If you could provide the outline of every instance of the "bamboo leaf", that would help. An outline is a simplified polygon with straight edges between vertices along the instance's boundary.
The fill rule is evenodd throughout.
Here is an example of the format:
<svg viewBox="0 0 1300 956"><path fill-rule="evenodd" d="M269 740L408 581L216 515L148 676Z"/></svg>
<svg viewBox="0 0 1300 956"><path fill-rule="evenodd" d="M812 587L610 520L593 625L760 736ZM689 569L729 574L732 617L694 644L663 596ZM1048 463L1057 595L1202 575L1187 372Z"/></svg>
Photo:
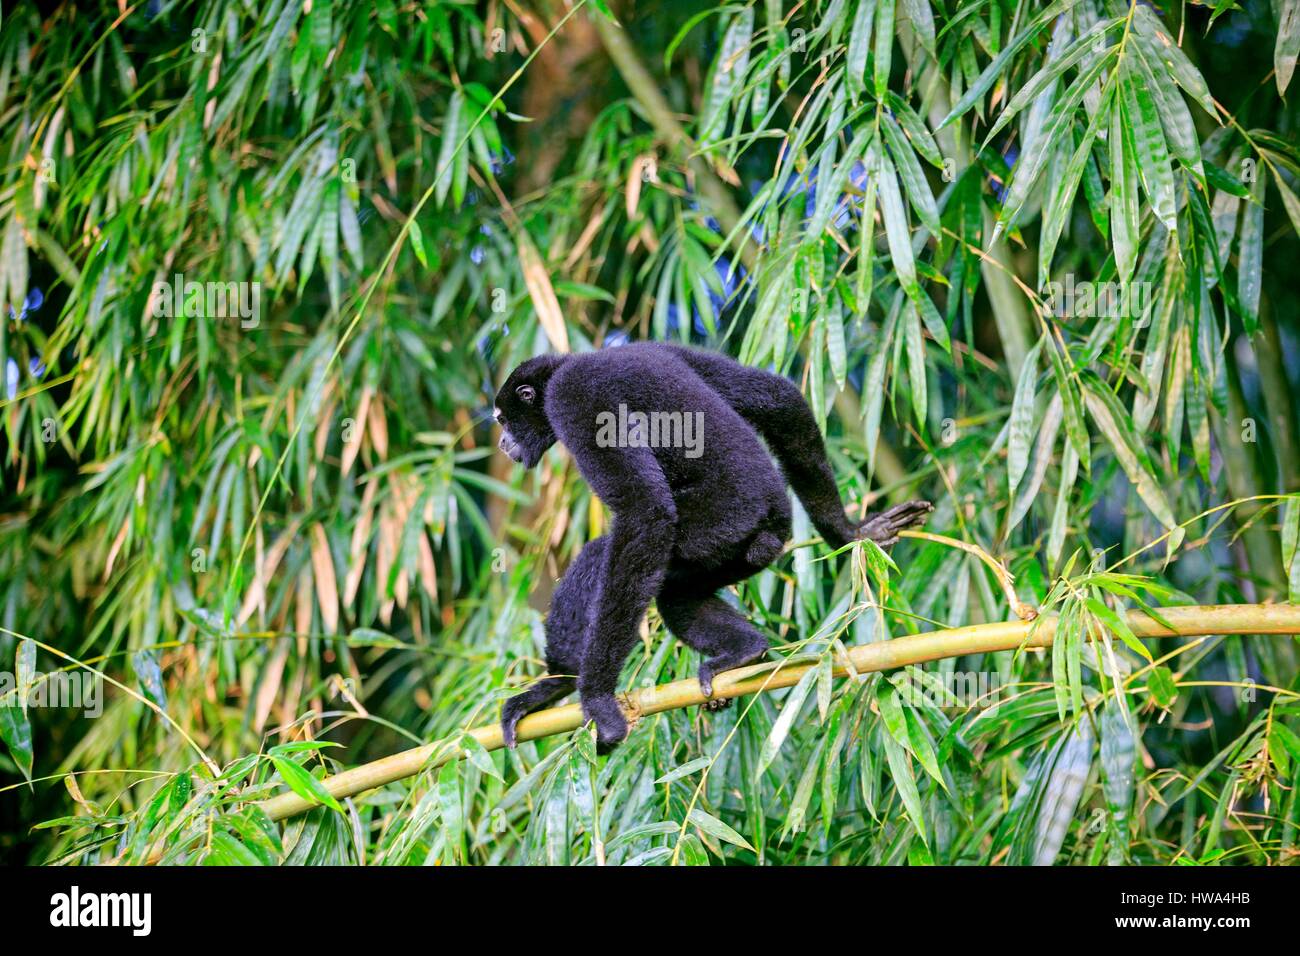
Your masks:
<svg viewBox="0 0 1300 956"><path fill-rule="evenodd" d="M1262 286L1264 210L1266 171L1262 164L1257 167L1251 189L1251 201L1246 204L1242 217L1238 271L1237 297L1241 305L1243 321L1248 335L1254 335L1258 322L1258 311Z"/></svg>
<svg viewBox="0 0 1300 956"><path fill-rule="evenodd" d="M927 382L924 345L920 319L914 303L908 303L904 327L908 365L908 377L913 410L919 426L924 429L928 409L927 398Z"/></svg>
<svg viewBox="0 0 1300 956"><path fill-rule="evenodd" d="M817 671L809 670L794 687L784 702L780 713L761 748L755 772L755 776L760 776L771 764L787 738L794 720L815 683Z"/></svg>
<svg viewBox="0 0 1300 956"><path fill-rule="evenodd" d="M878 14L875 32L874 57L874 66L873 75L876 100L883 99L887 90L892 63L892 52L895 29L895 0L879 0L876 4Z"/></svg>
<svg viewBox="0 0 1300 956"><path fill-rule="evenodd" d="M1143 187L1151 201L1155 215L1172 233L1177 231L1173 178L1160 118L1151 94L1140 76L1135 76L1131 69L1126 69L1120 81L1125 97L1125 114L1136 148L1136 165Z"/></svg>
<svg viewBox="0 0 1300 956"><path fill-rule="evenodd" d="M714 142L726 127L728 109L735 92L748 70L749 47L752 41L753 25L753 7L744 7L731 19L714 62L708 91L704 99L704 109L702 113L700 139L703 144Z"/></svg>
<svg viewBox="0 0 1300 956"><path fill-rule="evenodd" d="M1038 374L1037 361L1043 342L1041 338L1030 351L1023 362L1008 423L1009 428L1008 443L1008 473L1009 495L1013 500L1028 463L1030 447L1032 443L1036 384Z"/></svg>
<svg viewBox="0 0 1300 956"><path fill-rule="evenodd" d="M1038 285L1042 289L1047 283L1055 250L1069 211L1073 204L1080 180L1088 163L1101 120L1110 106L1110 98L1106 97L1089 123L1067 165L1060 181L1054 184L1045 216L1039 247L1039 262Z"/></svg>
<svg viewBox="0 0 1300 956"><path fill-rule="evenodd" d="M882 118L882 124L891 157L900 175L912 205L922 223L933 235L940 235L941 229L936 202L917 158L898 124L886 114Z"/></svg>
<svg viewBox="0 0 1300 956"><path fill-rule="evenodd" d="M1213 117L1216 113L1211 95L1202 75L1172 38L1164 25L1152 10L1137 3L1134 7L1133 30L1146 55L1163 66L1164 70Z"/></svg>
<svg viewBox="0 0 1300 956"><path fill-rule="evenodd" d="M1109 135L1111 176L1110 203L1110 217L1113 247L1121 281L1127 283L1132 276L1136 264L1139 240L1138 175L1134 150L1128 139L1129 124L1124 109L1117 99L1111 110Z"/></svg>
<svg viewBox="0 0 1300 956"><path fill-rule="evenodd" d="M980 75L936 128L941 130L966 112L980 100L998 78L1003 74L1012 58L1044 28L1063 12L1074 6L1076 0L1057 0L1036 16L1024 30L1009 42Z"/></svg>
<svg viewBox="0 0 1300 956"><path fill-rule="evenodd" d="M1151 653L1146 647L1136 636L1123 618L1099 600L1089 597L1086 601L1087 606L1094 616L1098 619L1113 633L1134 651L1149 661L1153 661Z"/></svg>
<svg viewBox="0 0 1300 956"><path fill-rule="evenodd" d="M891 91L887 96L888 105L910 141L912 147L924 158L935 167L940 169L944 168L944 161L938 146L930 132L912 107L899 95Z"/></svg>
<svg viewBox="0 0 1300 956"><path fill-rule="evenodd" d="M435 201L439 207L443 206L453 182L457 177L454 165L464 162L465 154L457 149L464 134L463 126L464 98L460 90L452 92L443 122L440 141L440 148L435 167Z"/></svg>
<svg viewBox="0 0 1300 956"><path fill-rule="evenodd" d="M290 759L272 755L271 761L284 782L295 793L314 804L321 804L342 814L343 808L339 803L320 782L298 763Z"/></svg>
<svg viewBox="0 0 1300 956"><path fill-rule="evenodd" d="M1109 388L1092 378L1085 378L1084 395L1089 412L1114 452L1124 471L1142 499L1165 528L1172 530L1178 525L1167 498L1151 470L1151 466L1137 440L1130 423Z"/></svg>
<svg viewBox="0 0 1300 956"><path fill-rule="evenodd" d="M696 826L706 834L751 851L756 852L751 844L734 829L699 807L693 807L688 815L688 821Z"/></svg>
<svg viewBox="0 0 1300 956"><path fill-rule="evenodd" d="M1085 32L1074 40L1066 50L1056 57L1052 58L1012 96L984 138L980 149L986 148L993 138L1013 119L1053 85L1065 71L1076 65L1089 54L1097 55L1096 46L1099 38L1104 36L1106 31L1118 23L1119 17L1096 22Z"/></svg>
<svg viewBox="0 0 1300 956"><path fill-rule="evenodd" d="M871 33L876 7L876 3L859 3L855 12L846 55L845 68L846 79L850 93L856 98L866 91L865 68L870 47Z"/></svg>
<svg viewBox="0 0 1300 956"><path fill-rule="evenodd" d="M916 283L916 269L911 243L911 236L898 184L892 165L882 154L879 158L878 176L879 188L878 195L892 262L899 275L900 282L905 288Z"/></svg>
<svg viewBox="0 0 1300 956"><path fill-rule="evenodd" d="M908 818L922 840L926 841L925 821L920 796L910 762L904 749L891 733L882 736L892 779L902 801Z"/></svg>
<svg viewBox="0 0 1300 956"><path fill-rule="evenodd" d="M1274 52L1275 79L1279 95L1285 94L1295 70L1297 59L1300 54L1300 0L1281 0L1278 31Z"/></svg>
<svg viewBox="0 0 1300 956"><path fill-rule="evenodd" d="M422 232L417 222L413 218L409 222L409 234L414 252L421 265L427 269L429 264L425 250L423 236Z"/></svg>

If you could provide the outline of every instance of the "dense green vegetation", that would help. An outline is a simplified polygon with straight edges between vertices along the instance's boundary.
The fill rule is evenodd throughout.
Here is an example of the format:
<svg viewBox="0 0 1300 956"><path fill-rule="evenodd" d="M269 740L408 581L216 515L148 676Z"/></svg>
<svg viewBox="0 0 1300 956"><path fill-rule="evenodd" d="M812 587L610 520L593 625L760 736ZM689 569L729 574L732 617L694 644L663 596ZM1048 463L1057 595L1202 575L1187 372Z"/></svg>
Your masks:
<svg viewBox="0 0 1300 956"><path fill-rule="evenodd" d="M1295 281L1300 213L1295 64L1300 45L1300 0L1131 4L1117 0L812 0L802 3L405 2L151 2L7 7L0 29L0 592L0 847L5 862L695 863L1294 862L1300 825L1300 650L1291 636L1132 637L1119 610L1300 600L1300 318ZM845 497L860 505L923 496L937 503L924 539L832 558L800 513L791 552L734 594L783 655L818 662L794 688L747 698L718 716L684 708L644 718L612 757L596 759L585 729L489 754L462 731L495 721L499 702L541 671L541 621L557 576L609 519L560 448L528 474L495 453L490 394L517 361L550 349L586 350L644 338L691 340L794 377L823 425ZM843 646L1012 617L1011 598L1062 616L1053 650L972 654L888 673L830 679ZM467 756L341 803L322 795L321 776L435 739ZM665 635L653 611L623 681L636 688L694 675L699 658ZM254 804L286 787L330 804L279 823ZM58 674L100 706L16 706ZM987 562L954 542L981 549L1016 576L1012 597Z"/></svg>

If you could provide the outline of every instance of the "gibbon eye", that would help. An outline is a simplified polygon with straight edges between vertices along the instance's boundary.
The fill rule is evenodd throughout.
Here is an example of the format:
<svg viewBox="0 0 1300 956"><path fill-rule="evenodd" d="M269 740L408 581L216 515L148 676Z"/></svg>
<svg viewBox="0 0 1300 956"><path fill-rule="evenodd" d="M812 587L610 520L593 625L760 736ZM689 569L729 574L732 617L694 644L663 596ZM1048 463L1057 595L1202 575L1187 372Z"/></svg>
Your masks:
<svg viewBox="0 0 1300 956"><path fill-rule="evenodd" d="M535 390L531 385L521 385L516 389L516 393L519 399L528 404L533 404L536 395Z"/></svg>

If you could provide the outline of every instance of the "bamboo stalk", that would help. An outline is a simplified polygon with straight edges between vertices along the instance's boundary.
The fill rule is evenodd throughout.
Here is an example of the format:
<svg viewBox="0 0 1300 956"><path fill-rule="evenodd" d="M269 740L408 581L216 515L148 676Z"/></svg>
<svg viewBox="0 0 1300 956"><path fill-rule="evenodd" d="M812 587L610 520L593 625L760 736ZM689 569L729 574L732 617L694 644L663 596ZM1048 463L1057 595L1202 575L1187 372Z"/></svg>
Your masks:
<svg viewBox="0 0 1300 956"><path fill-rule="evenodd" d="M950 657L1015 649L1021 647L1050 648L1054 635L1055 615L1046 615L1039 622L1015 621L978 625L935 631L849 648L846 656L855 673L879 672ZM1132 632L1141 637L1194 636L1213 634L1300 634L1300 605L1208 605L1160 609L1171 630L1136 610L1126 613ZM409 749L351 769L322 781L326 789L337 798L349 797L413 775L459 756L446 742ZM714 681L714 698L732 698L794 686L815 663L801 662L787 665L760 664L719 674ZM686 679L624 695L624 705L632 719L706 702L696 679ZM519 740L531 740L575 730L584 722L579 704L571 704L537 712L523 719L517 729ZM272 820L281 820L309 810L316 805L294 793L285 793L264 801L261 806ZM489 751L504 745L498 723L470 730L470 734ZM850 672L843 661L833 671L838 678Z"/></svg>

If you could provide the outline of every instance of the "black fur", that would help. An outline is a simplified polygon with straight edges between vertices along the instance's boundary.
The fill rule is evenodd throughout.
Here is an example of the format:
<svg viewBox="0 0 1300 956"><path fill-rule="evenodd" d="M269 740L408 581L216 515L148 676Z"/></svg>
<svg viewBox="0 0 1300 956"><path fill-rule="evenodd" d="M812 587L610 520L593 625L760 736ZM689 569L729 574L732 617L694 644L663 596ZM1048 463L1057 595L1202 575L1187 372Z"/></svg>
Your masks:
<svg viewBox="0 0 1300 956"><path fill-rule="evenodd" d="M661 343L638 343L580 355L536 357L515 368L497 395L495 415L503 430L499 447L515 460L531 468L557 439L567 447L584 477L615 515L610 532L585 546L558 586L546 624L548 671L553 674L506 702L501 720L506 744L513 747L519 719L578 688L585 716L596 723L598 745L606 751L625 737L628 725L614 695L621 668L637 640L639 624L652 598L673 635L707 656L699 671L701 689L711 696L714 675L762 657L768 645L765 636L715 593L758 572L779 555L790 534L791 511L786 489L787 479L824 540L835 549L864 536L889 547L901 530L923 521L933 506L914 500L857 523L846 516L816 422L797 387L789 380L711 352ZM600 447L598 415L618 414L621 403L628 411L702 413L702 454L683 447Z"/></svg>

